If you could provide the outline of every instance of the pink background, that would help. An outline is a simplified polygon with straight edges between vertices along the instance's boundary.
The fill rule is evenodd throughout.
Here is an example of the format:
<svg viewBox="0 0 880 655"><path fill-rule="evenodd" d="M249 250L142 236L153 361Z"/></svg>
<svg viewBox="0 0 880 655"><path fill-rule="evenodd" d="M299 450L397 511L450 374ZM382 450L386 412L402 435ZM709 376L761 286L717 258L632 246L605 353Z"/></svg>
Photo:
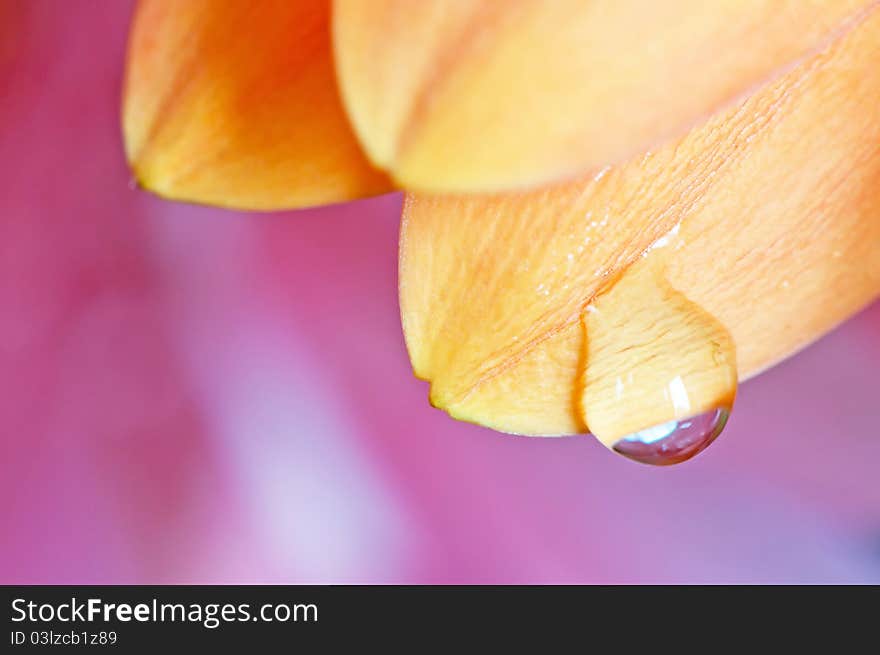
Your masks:
<svg viewBox="0 0 880 655"><path fill-rule="evenodd" d="M880 582L879 303L793 359L743 386L730 426L720 440L694 462L668 469L646 468L615 456L588 438L537 440L505 436L453 421L427 405L427 386L411 376L399 325L396 296L396 235L400 197L392 196L337 207L270 215L248 215L167 203L130 189L118 128L119 89L130 3L123 1L0 0L0 583L327 582Z"/></svg>

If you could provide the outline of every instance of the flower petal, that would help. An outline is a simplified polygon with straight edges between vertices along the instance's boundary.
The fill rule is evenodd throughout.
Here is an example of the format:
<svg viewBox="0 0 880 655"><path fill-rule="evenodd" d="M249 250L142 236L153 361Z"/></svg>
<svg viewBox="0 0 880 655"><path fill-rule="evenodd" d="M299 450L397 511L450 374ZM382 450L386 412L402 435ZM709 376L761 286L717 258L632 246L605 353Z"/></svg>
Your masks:
<svg viewBox="0 0 880 655"><path fill-rule="evenodd" d="M123 121L127 155L139 183L149 189L170 198L248 209L290 208L340 201L384 192L391 187L386 177L369 166L352 133L338 95L329 47L329 2L270 0L254 3L201 0L141 0L132 27L125 91Z"/></svg>
<svg viewBox="0 0 880 655"><path fill-rule="evenodd" d="M403 325L415 374L431 381L432 402L457 417L518 434L562 434L586 431L577 406L579 378L584 366L583 308L606 285L677 225L680 248L666 270L671 286L715 317L734 337L740 379L750 376L807 344L868 303L880 290L880 68L880 12L879 8L839 40L740 104L673 144L581 181L527 193L476 197L408 195L401 234L400 290Z"/></svg>
<svg viewBox="0 0 880 655"><path fill-rule="evenodd" d="M432 192L499 191L557 181L622 160L662 140L683 133L689 126L832 37L869 4L868 0L807 0L795 3L772 0L702 0L590 2L582 0L457 0L336 0L334 7L334 45L340 86L354 126L370 158L408 189Z"/></svg>

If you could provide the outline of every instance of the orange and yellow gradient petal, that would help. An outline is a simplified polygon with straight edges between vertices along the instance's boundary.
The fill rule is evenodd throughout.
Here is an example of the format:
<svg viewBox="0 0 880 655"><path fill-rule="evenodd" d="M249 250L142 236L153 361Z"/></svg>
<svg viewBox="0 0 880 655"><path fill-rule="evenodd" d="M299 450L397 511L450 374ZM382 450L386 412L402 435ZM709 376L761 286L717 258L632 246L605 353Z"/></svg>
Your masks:
<svg viewBox="0 0 880 655"><path fill-rule="evenodd" d="M428 192L495 192L561 181L613 164L679 135L760 84L780 75L798 59L826 45L867 11L870 0L690 0L597 2L581 0L335 0L333 22L334 44L341 91L353 123L369 157L406 189Z"/></svg>
<svg viewBox="0 0 880 655"><path fill-rule="evenodd" d="M628 385L661 387L682 372L694 373L688 395L694 412L731 402L736 380L749 377L819 337L872 300L880 291L880 72L880 8L838 40L773 83L676 142L579 181L526 193L473 196L408 195L404 212L400 250L400 300L406 340L416 375L431 381L431 401L456 417L504 431L525 434L566 434L594 430L607 446L627 431L670 421L673 406L659 402L631 403L616 414L596 399L595 389L606 389L605 400L619 397ZM596 324L590 310L601 310L608 320ZM725 367L735 361L733 380Z"/></svg>
<svg viewBox="0 0 880 655"><path fill-rule="evenodd" d="M142 0L138 5L131 32L124 97L123 126L127 156L139 185L168 198L235 208L266 210L300 207L345 201L386 192L392 187L386 176L373 168L362 153L346 117L337 90L330 45L328 1L262 0L258 2L203 0Z"/></svg>

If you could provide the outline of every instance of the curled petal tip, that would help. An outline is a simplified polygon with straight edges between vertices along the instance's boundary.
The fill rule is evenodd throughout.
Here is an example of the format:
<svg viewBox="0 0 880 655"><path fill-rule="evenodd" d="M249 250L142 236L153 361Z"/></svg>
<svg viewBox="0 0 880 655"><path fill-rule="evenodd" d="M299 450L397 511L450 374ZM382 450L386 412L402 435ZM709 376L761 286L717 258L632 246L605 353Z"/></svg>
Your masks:
<svg viewBox="0 0 880 655"><path fill-rule="evenodd" d="M328 2L266 0L258 3L220 2L209 0L143 0L138 4L131 31L123 104L123 130L127 156L134 173L144 187L167 198L245 209L284 209L349 200L391 190L390 180L371 166L359 148L339 99L330 50Z"/></svg>

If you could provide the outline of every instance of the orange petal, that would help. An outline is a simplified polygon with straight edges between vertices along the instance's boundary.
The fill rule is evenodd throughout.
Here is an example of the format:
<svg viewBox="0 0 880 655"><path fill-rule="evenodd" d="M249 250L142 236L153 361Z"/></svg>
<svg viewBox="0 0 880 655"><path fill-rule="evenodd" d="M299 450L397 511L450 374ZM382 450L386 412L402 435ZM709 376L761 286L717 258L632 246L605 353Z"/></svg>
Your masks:
<svg viewBox="0 0 880 655"><path fill-rule="evenodd" d="M400 290L402 317L408 349L417 376L430 380L432 402L454 416L505 431L528 434L563 434L587 430L579 403L586 348L581 316L586 305L663 237L676 229L678 243L665 272L669 285L720 323L733 336L740 379L754 374L814 340L872 300L880 288L880 11L876 9L837 41L743 103L699 127L677 142L581 181L527 193L474 197L408 195L401 232Z"/></svg>
<svg viewBox="0 0 880 655"><path fill-rule="evenodd" d="M356 142L338 96L329 45L329 6L327 1L262 0L254 3L207 0L141 0L133 23L124 96L123 125L127 156L140 185L169 198L247 209L291 208L346 200L384 192L391 187L386 177L370 166Z"/></svg>
<svg viewBox="0 0 880 655"><path fill-rule="evenodd" d="M457 0L335 0L333 21L336 63L344 100L357 132L373 163L389 171L403 187L430 192L499 191L569 178L617 161L678 133L840 32L844 23L864 11L870 0L804 0L796 3L773 0L695 0L591 2L580 0Z"/></svg>

